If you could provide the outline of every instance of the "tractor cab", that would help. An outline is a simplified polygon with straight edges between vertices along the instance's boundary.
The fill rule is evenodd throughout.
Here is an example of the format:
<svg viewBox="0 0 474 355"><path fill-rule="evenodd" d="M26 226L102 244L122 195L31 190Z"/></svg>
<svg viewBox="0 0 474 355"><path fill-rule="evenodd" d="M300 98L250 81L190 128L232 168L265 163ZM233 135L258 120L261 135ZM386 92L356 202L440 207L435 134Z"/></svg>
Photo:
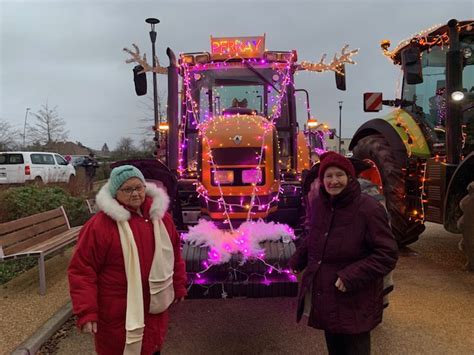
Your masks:
<svg viewBox="0 0 474 355"><path fill-rule="evenodd" d="M462 22L457 25L463 29L459 36L459 63L457 69L451 69L452 74L447 72L447 59L450 49L448 36L442 36L446 31L446 25L440 27L427 34L424 41L411 42L404 47L398 49L393 58L395 64L401 63L405 78L402 93L402 101L407 102L406 110L418 118L425 127L435 133L433 143L443 143L445 139L447 112L449 101L463 100L462 104L460 122L464 129L466 134L474 129L472 104L474 100L474 31L468 29L469 22ZM458 94L453 97L448 98L446 76L455 74L459 86L454 89ZM465 153L473 150L470 146L474 137L471 131L469 143L464 146Z"/></svg>

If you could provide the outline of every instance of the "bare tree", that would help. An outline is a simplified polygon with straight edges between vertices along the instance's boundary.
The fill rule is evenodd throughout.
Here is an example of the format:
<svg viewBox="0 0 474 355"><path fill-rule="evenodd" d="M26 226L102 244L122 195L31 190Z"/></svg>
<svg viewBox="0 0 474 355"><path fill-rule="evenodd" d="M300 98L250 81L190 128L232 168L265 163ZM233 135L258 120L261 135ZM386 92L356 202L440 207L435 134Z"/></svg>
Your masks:
<svg viewBox="0 0 474 355"><path fill-rule="evenodd" d="M144 101L140 101L140 109L145 117L138 120L144 125L139 127L142 129L142 135L146 137L151 141L154 135L153 127L154 125L154 104L152 96L147 96ZM167 106L162 104L166 102L166 91L162 91L158 93L158 117L160 122L166 121L167 113Z"/></svg>
<svg viewBox="0 0 474 355"><path fill-rule="evenodd" d="M0 151L13 150L18 149L19 145L18 141L20 137L20 132L12 127L9 122L0 119Z"/></svg>
<svg viewBox="0 0 474 355"><path fill-rule="evenodd" d="M31 141L46 144L68 139L68 133L65 129L66 124L64 119L60 117L57 111L57 105L54 108L50 109L47 102L37 113L31 113L36 119L35 125L30 126L30 133Z"/></svg>
<svg viewBox="0 0 474 355"><path fill-rule="evenodd" d="M135 145L134 147L133 139L129 137L121 137L118 142L114 151L113 152L113 157L116 159L126 159L133 158L137 151Z"/></svg>
<svg viewBox="0 0 474 355"><path fill-rule="evenodd" d="M139 148L142 153L145 154L152 156L155 149L155 142L146 138L142 138L139 143Z"/></svg>

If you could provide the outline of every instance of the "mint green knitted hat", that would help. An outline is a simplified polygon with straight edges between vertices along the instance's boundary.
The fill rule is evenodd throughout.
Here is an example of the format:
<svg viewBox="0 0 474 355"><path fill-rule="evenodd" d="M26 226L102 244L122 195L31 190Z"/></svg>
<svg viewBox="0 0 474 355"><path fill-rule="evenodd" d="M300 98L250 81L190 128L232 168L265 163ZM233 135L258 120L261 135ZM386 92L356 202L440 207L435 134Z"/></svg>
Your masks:
<svg viewBox="0 0 474 355"><path fill-rule="evenodd" d="M112 169L109 180L109 190L112 196L115 197L118 190L122 185L124 183L131 178L135 177L140 179L145 184L145 179L141 171L135 167L130 165L123 165Z"/></svg>

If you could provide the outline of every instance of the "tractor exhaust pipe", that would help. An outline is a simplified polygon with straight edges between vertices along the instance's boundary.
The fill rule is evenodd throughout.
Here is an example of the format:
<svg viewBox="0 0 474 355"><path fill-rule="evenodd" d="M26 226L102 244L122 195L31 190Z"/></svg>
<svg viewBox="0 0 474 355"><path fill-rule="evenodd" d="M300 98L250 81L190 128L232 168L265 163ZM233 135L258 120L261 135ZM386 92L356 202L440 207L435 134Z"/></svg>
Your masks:
<svg viewBox="0 0 474 355"><path fill-rule="evenodd" d="M176 64L176 57L173 51L168 47L166 51L169 58L170 64L168 68L168 93L167 118L169 126L168 136L167 159L169 169L173 172L177 174L178 166L178 154L179 134L178 129L179 125L178 114L178 85L179 77L178 68Z"/></svg>
<svg viewBox="0 0 474 355"><path fill-rule="evenodd" d="M446 121L446 151L448 164L457 164L460 162L462 135L461 127L462 113L462 109L461 104L454 101L451 96L454 91L462 91L463 86L462 81L462 59L459 40L459 35L457 27L458 21L453 19L448 22L449 46L449 50L446 56L446 98L447 102Z"/></svg>

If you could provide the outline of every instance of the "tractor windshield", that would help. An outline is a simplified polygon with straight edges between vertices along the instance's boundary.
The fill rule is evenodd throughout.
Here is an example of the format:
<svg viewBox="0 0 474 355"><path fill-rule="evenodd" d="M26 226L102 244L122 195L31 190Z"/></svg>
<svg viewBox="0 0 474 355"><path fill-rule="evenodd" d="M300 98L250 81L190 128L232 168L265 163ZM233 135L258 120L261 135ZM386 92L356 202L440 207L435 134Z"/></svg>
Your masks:
<svg viewBox="0 0 474 355"><path fill-rule="evenodd" d="M403 98L415 104L406 108L409 110L422 111L424 119L429 127L441 127L445 125L446 111L446 97L445 93L446 79L446 54L449 48L436 46L423 53L422 58L423 83L412 85L404 83L403 94ZM474 51L474 45L472 37L464 37L461 41L461 45L462 53L464 57L463 79L463 92L474 92L474 55L468 55Z"/></svg>
<svg viewBox="0 0 474 355"><path fill-rule="evenodd" d="M280 96L287 91L283 89L287 70L254 64L251 68L241 63L230 63L218 63L203 70L193 70L188 73L188 84L184 88L182 108L186 114L186 137L187 143L185 163L189 171L196 171L198 162L199 142L198 124L219 115L256 114L261 115L270 119L274 119L277 129L282 130L280 134L282 156L289 155L288 144L284 144L288 139L290 123L290 116L288 106L288 94Z"/></svg>
<svg viewBox="0 0 474 355"><path fill-rule="evenodd" d="M197 122L205 121L217 115L248 114L258 114L270 118L277 108L285 73L269 68L257 68L258 74L243 66L233 67L229 63L228 68L223 68L193 72L192 74L190 90L194 101L198 106L190 116L196 115L199 117L190 117L193 126ZM288 126L288 117L287 100L284 96L281 101L281 113L274 118L277 126Z"/></svg>

